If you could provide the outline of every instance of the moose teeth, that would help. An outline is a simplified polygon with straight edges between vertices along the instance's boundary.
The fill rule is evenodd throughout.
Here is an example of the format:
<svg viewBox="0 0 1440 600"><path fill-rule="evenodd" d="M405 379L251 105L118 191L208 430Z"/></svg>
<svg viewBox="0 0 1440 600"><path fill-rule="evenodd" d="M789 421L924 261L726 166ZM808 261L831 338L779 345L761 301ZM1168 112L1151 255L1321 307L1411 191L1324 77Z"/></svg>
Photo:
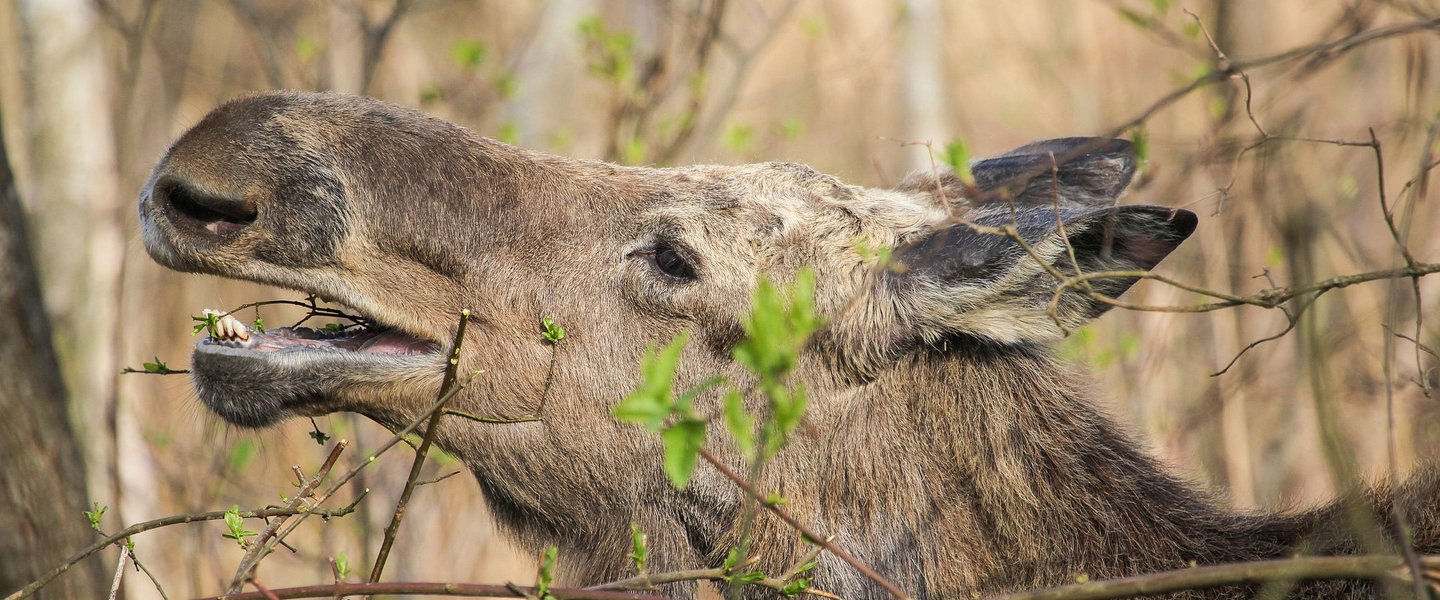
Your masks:
<svg viewBox="0 0 1440 600"><path fill-rule="evenodd" d="M213 338L224 341L248 341L250 337L248 329L243 323L234 317L212 309L204 309L201 315L222 315L216 320L212 333Z"/></svg>

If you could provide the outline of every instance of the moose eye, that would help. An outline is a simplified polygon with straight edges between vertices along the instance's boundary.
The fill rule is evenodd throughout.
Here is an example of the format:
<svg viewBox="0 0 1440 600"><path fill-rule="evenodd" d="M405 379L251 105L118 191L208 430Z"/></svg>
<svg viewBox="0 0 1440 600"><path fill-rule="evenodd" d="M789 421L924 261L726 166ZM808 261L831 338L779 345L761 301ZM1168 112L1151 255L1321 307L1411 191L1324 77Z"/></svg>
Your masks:
<svg viewBox="0 0 1440 600"><path fill-rule="evenodd" d="M695 279L694 269L689 262L671 247L664 245L658 245L648 249L636 252L636 254L644 257L657 269L666 275L676 279L687 280Z"/></svg>

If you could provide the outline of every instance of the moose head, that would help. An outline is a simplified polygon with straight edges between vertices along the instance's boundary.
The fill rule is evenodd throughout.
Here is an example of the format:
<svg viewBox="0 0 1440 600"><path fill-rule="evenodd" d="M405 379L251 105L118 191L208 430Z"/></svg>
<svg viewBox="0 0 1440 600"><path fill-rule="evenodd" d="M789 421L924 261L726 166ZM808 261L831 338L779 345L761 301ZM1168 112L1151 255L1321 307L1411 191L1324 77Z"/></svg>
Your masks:
<svg viewBox="0 0 1440 600"><path fill-rule="evenodd" d="M658 438L609 415L636 383L644 350L689 331L677 387L717 374L746 381L732 356L758 280L792 281L803 268L814 272L814 310L826 319L794 375L810 389L809 426L768 470L763 483L791 498L793 511L847 543L917 594L978 589L980 567L945 569L979 539L967 527L1009 534L974 507L1004 499L979 492L984 469L1034 471L1018 457L1027 434L1008 412L1049 385L1057 410L1091 412L1061 405L1080 394L1046 349L1066 332L1109 308L1097 295L1117 296L1177 247L1197 225L1190 211L1116 203L1137 168L1131 145L1118 139L1068 138L1037 143L970 165L973 181L951 172L920 173L893 189L865 188L792 163L646 168L558 157L509 146L423 114L366 98L280 91L241 98L216 109L181 137L160 160L138 200L146 247L167 268L277 285L333 301L364 317L364 326L337 333L285 328L200 341L191 364L201 401L230 423L256 428L291 417L353 410L394 428L422 414L437 396L460 309L471 310L461 371L481 373L450 404L462 413L527 422L500 424L446 416L435 440L473 469L502 525L525 544L559 543L575 580L589 582L624 574L623 547L632 521L649 531L656 565L716 565L733 537L741 493L704 468L685 490L673 489L662 476ZM804 547L793 533L758 524L754 540L777 565ZM833 589L864 597L865 584L825 557L819 571ZM1056 293L1061 273L1126 272ZM569 336L554 347L538 331L546 316L564 325ZM718 399L700 398L699 410L717 412ZM1042 510L1018 495L1015 511ZM717 455L735 458L734 450L715 440ZM941 541L918 541L926 527Z"/></svg>

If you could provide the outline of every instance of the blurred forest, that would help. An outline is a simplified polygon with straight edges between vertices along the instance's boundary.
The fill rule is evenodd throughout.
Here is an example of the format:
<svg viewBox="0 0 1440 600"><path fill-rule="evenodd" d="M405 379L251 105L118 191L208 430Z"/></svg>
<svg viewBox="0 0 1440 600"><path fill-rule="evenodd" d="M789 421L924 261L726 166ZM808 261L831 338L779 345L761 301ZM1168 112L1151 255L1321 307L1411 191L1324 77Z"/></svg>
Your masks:
<svg viewBox="0 0 1440 600"><path fill-rule="evenodd" d="M1143 125L1118 132L1147 139L1148 161L1127 201L1189 208L1203 217L1198 232L1159 271L1184 282L1235 294L1405 265L1396 237L1422 262L1440 259L1440 208L1425 176L1440 154L1440 4L1431 0L1008 0L734 0L368 1L13 0L0 3L0 113L87 479L86 502L105 504L104 530L172 514L263 506L292 491L292 463L312 472L325 456L302 419L265 431L235 430L205 412L184 376L121 375L121 368L158 360L183 370L192 344L190 314L296 293L166 271L148 259L139 239L134 200L154 162L170 141L217 104L258 89L290 88L361 93L419 109L507 142L555 153L641 164L782 160L805 163L858 184L884 186L933 163L928 151L962 138L975 156L999 153L1038 138L1107 134L1143 115ZM1097 395L1159 455L1236 507L1277 509L1317 502L1338 488L1324 448L1338 448L1369 481L1440 459L1440 402L1426 391L1438 384L1431 348L1440 348L1440 277L1378 281L1324 293L1286 336L1254 347L1218 376L1248 344L1287 330L1283 311L1248 307L1196 313L1116 310L1065 341L1064 355L1096 379ZM535 558L516 556L489 524L477 486L461 475L418 489L385 578L410 581L530 582ZM410 463L390 456L362 475L369 493L354 516L307 523L261 571L270 587L331 581L328 558L344 551L354 566L370 564ZM219 592L242 553L217 521L148 532L135 538L137 555L174 598ZM1147 115L1148 107L1218 68L1413 22L1414 30L1281 58L1193 91ZM319 430L352 441L348 465L390 433L351 414L317 419ZM1142 304L1182 306L1207 297L1148 281L1125 298ZM1383 218L1371 128L1383 151L1384 180L1398 235ZM133 573L124 580L127 598L158 597L151 582ZM454 460L436 455L425 478L461 469ZM268 323L285 323L291 312L263 312ZM108 574L118 552L101 554Z"/></svg>

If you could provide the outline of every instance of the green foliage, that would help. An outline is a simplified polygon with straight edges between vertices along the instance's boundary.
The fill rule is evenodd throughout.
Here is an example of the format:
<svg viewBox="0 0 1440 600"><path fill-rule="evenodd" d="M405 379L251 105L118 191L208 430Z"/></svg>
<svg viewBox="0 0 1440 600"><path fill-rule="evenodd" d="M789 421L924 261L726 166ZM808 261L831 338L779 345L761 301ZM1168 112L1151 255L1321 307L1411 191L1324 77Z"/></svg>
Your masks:
<svg viewBox="0 0 1440 600"><path fill-rule="evenodd" d="M942 162L950 167L958 178L967 186L975 184L970 167L970 154L967 146L963 139L955 139L946 145L940 156Z"/></svg>
<svg viewBox="0 0 1440 600"><path fill-rule="evenodd" d="M586 46L587 68L592 75L618 85L628 80L634 69L635 60L633 56L634 38L630 33L610 30L599 15L594 15L581 20L578 27Z"/></svg>
<svg viewBox="0 0 1440 600"><path fill-rule="evenodd" d="M637 572L644 574L648 556L647 536L633 521L630 526L631 528L632 552L626 556L632 561L636 568Z"/></svg>
<svg viewBox="0 0 1440 600"><path fill-rule="evenodd" d="M314 418L310 418L313 430L306 435L314 440L319 445L323 445L328 442L331 437L320 429Z"/></svg>
<svg viewBox="0 0 1440 600"><path fill-rule="evenodd" d="M723 403L723 420L740 450L749 457L761 448L759 460L768 460L783 446L789 433L799 426L808 402L803 385L788 386L786 379L794 369L810 335L824 323L813 310L814 276L807 268L798 274L794 286L783 292L767 279L760 282L754 296L752 310L744 325L748 337L733 350L736 361L758 376L757 388L769 402L770 418L760 424L758 437L755 418L744 409L744 393L734 387L726 392ZM706 440L706 420L693 407L694 399L711 388L725 383L724 377L713 377L675 397L674 378L689 333L680 333L665 349L648 349L641 363L642 383L613 409L613 415L619 420L642 425L651 432L660 432L664 448L664 469L674 485L681 488L688 484Z"/></svg>
<svg viewBox="0 0 1440 600"><path fill-rule="evenodd" d="M337 333L343 331L344 326L338 323L326 323L322 328L322 330L328 333Z"/></svg>
<svg viewBox="0 0 1440 600"><path fill-rule="evenodd" d="M1142 126L1138 125L1130 129L1129 134L1129 138L1132 143L1135 154L1140 167L1143 167L1148 161L1150 154L1150 145L1148 135L1148 130Z"/></svg>
<svg viewBox="0 0 1440 600"><path fill-rule="evenodd" d="M228 452L227 461L230 470L235 471L242 470L253 458L257 452L256 444L250 440L239 440L230 447Z"/></svg>
<svg viewBox="0 0 1440 600"><path fill-rule="evenodd" d="M783 586L780 590L781 594L788 597L798 595L809 589L813 582L813 578L805 577L801 576L807 573L814 569L818 564L818 560L812 560L805 563L795 570L790 579Z"/></svg>
<svg viewBox="0 0 1440 600"><path fill-rule="evenodd" d="M624 164L635 165L643 163L648 152L648 147L644 140L638 137L632 137L625 143L621 149L621 159Z"/></svg>
<svg viewBox="0 0 1440 600"><path fill-rule="evenodd" d="M252 325L254 330L260 333L264 333L266 329L263 319L258 316L253 320Z"/></svg>
<svg viewBox="0 0 1440 600"><path fill-rule="evenodd" d="M752 456L755 448L755 419L747 413L744 407L744 395L738 390L732 389L725 395L723 418L726 426L735 442L738 449L746 456Z"/></svg>
<svg viewBox="0 0 1440 600"><path fill-rule="evenodd" d="M247 545L246 539L258 535L258 533L244 528L244 519L240 515L238 505L232 505L232 508L228 510L224 513L223 519L228 531L222 534L223 537L234 539L241 548L245 548Z"/></svg>
<svg viewBox="0 0 1440 600"><path fill-rule="evenodd" d="M672 389L679 358L688 340L688 333L682 333L657 353L654 348L648 349L642 360L642 385L625 398L613 411L614 416L623 421L641 424L651 431L658 431L673 411Z"/></svg>
<svg viewBox="0 0 1440 600"><path fill-rule="evenodd" d="M478 40L460 40L451 45L451 57L453 62L463 69L472 71L481 67L485 61L488 51L484 43Z"/></svg>
<svg viewBox="0 0 1440 600"><path fill-rule="evenodd" d="M769 280L761 280L752 301L752 311L744 326L747 336L733 351L735 360L759 377L757 388L769 401L772 417L761 425L762 460L768 460L783 446L790 432L799 425L807 405L807 399L802 385L795 385L793 389L786 386L785 380L798 363L799 355L810 337L824 322L813 311L814 275L805 268L799 272L787 300Z"/></svg>
<svg viewBox="0 0 1440 600"><path fill-rule="evenodd" d="M622 421L639 424L651 431L660 431L664 447L664 465L667 475L675 486L682 488L687 485L697 463L699 451L703 448L706 435L705 420L695 413L692 406L694 398L708 389L723 382L723 378L711 378L678 396L673 396L673 382L679 359L688 340L688 333L682 333L658 353L652 347L642 360L642 384L614 408L613 415Z"/></svg>
<svg viewBox="0 0 1440 600"><path fill-rule="evenodd" d="M101 531L100 523L104 513L108 510L108 506L94 502L90 511L82 511L93 530Z"/></svg>
<svg viewBox="0 0 1440 600"><path fill-rule="evenodd" d="M497 76L491 81L494 88L499 99L503 101L512 99L518 91L519 87L518 79L512 73L503 73Z"/></svg>
<svg viewBox="0 0 1440 600"><path fill-rule="evenodd" d="M336 578L342 580L349 575L351 571L347 555L342 551L337 553L333 560Z"/></svg>
<svg viewBox="0 0 1440 600"><path fill-rule="evenodd" d="M805 133L805 124L804 120L798 117L792 117L784 120L779 124L779 134L782 139L787 140L796 140Z"/></svg>
<svg viewBox="0 0 1440 600"><path fill-rule="evenodd" d="M664 444L664 466L666 474L677 488L685 488L697 464L700 450L704 447L706 435L705 421L687 417L677 421L661 433Z"/></svg>
<svg viewBox="0 0 1440 600"><path fill-rule="evenodd" d="M513 145L519 144L520 140L520 132L519 125L513 121L507 120L500 123L496 136L499 141Z"/></svg>
<svg viewBox="0 0 1440 600"><path fill-rule="evenodd" d="M564 328L557 325L553 318L549 317L545 317L541 319L542 331L542 336L552 344L556 344L565 338L565 332Z"/></svg>
<svg viewBox="0 0 1440 600"><path fill-rule="evenodd" d="M166 373L171 372L171 370L166 363L155 356L153 362L144 362L142 366L145 372L152 373Z"/></svg>
<svg viewBox="0 0 1440 600"><path fill-rule="evenodd" d="M736 568L747 566L741 563L741 552L739 548L731 548L722 566L727 582L733 586L743 586L764 580L766 576L762 571L747 571Z"/></svg>
<svg viewBox="0 0 1440 600"><path fill-rule="evenodd" d="M755 133L754 127L748 124L740 123L736 123L731 125L727 130L724 137L724 142L727 148L738 154L747 154L753 150Z"/></svg>
<svg viewBox="0 0 1440 600"><path fill-rule="evenodd" d="M295 44L295 52L298 59L303 63L309 62L319 54L320 50L320 46L316 40L307 36L302 35L297 38Z"/></svg>
<svg viewBox="0 0 1440 600"><path fill-rule="evenodd" d="M222 315L211 312L208 312L198 316L194 315L191 316L192 321L199 323L192 327L192 335L195 335L205 330L210 337L215 337L218 330L218 322Z"/></svg>
<svg viewBox="0 0 1440 600"><path fill-rule="evenodd" d="M538 569L534 597L539 600L555 600L550 591L554 578L554 570L558 554L558 548L552 545L547 547L542 553Z"/></svg>

